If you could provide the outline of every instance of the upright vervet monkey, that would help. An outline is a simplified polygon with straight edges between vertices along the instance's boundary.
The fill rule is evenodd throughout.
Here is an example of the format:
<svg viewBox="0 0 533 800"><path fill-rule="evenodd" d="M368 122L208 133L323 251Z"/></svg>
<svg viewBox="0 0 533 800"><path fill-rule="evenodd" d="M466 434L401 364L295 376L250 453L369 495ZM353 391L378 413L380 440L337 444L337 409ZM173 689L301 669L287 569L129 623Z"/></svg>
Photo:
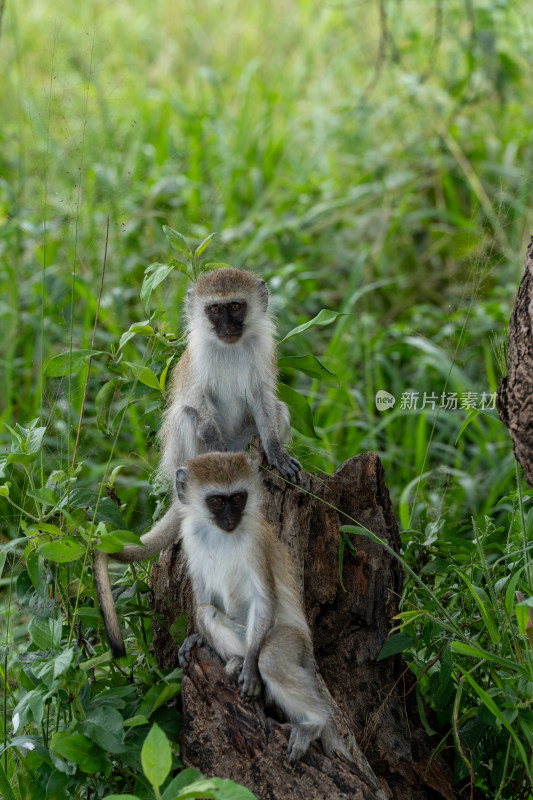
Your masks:
<svg viewBox="0 0 533 800"><path fill-rule="evenodd" d="M268 312L268 290L264 281L253 273L231 268L224 268L202 274L186 295L186 306L188 341L187 346L172 374L170 394L160 433L161 446L160 477L174 490L175 471L189 459L207 451L239 451L245 449L254 433L259 434L268 462L288 480L295 481L301 464L284 450L283 443L290 437L290 416L287 406L276 397L277 364L274 326ZM127 546L112 558L127 563L151 557L175 542L179 531L179 500L175 502L151 530L141 537L141 545ZM100 606L111 648L116 658L126 653L111 592L106 556L96 551L94 563L95 579Z"/></svg>
<svg viewBox="0 0 533 800"><path fill-rule="evenodd" d="M295 762L305 754L313 741L319 740L328 756L336 749L351 758L335 728L329 706L320 691L316 675L311 636L300 599L293 567L287 552L261 513L261 489L256 471L245 453L211 453L198 456L176 471L177 494L182 504L181 539L194 594L198 633L187 638L180 649L180 662L183 667L190 660L192 647L207 641L226 664L226 672L238 677L241 696L248 701L256 698L264 687L265 700L281 709L292 725L288 748L289 762Z"/></svg>

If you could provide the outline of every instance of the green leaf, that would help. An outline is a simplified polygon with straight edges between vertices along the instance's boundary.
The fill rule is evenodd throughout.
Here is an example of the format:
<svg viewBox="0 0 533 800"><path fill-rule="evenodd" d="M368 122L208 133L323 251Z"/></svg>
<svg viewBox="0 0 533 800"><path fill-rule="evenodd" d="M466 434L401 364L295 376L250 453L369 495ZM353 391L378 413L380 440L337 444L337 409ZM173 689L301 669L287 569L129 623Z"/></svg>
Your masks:
<svg viewBox="0 0 533 800"><path fill-rule="evenodd" d="M131 728L141 726L149 723L149 720L145 716L141 715L137 715L124 721L123 726L126 728Z"/></svg>
<svg viewBox="0 0 533 800"><path fill-rule="evenodd" d="M125 525L120 509L111 498L107 497L101 498L95 513L95 521L100 522L111 523L116 528L122 530Z"/></svg>
<svg viewBox="0 0 533 800"><path fill-rule="evenodd" d="M187 623L187 615L184 611L176 617L174 621L170 627L170 633L173 639L176 644L181 645L184 641L186 637Z"/></svg>
<svg viewBox="0 0 533 800"><path fill-rule="evenodd" d="M137 795L127 794L112 794L110 795L105 795L104 800L141 800Z"/></svg>
<svg viewBox="0 0 533 800"><path fill-rule="evenodd" d="M99 539L96 549L106 553L111 553L120 552L124 546L129 544L143 546L139 536L132 532L124 530L119 530L103 534Z"/></svg>
<svg viewBox="0 0 533 800"><path fill-rule="evenodd" d="M167 264L158 263L150 265L145 272L145 274L140 292L140 298L147 313L150 313L150 308L151 296L156 287L163 282L174 269L174 264ZM119 349L126 343L131 336L122 341L128 334L126 333L121 338Z"/></svg>
<svg viewBox="0 0 533 800"><path fill-rule="evenodd" d="M42 741L36 737L26 735L10 738L9 746L23 749L31 752L37 754L40 759L51 766L53 766L51 758L47 748L43 746Z"/></svg>
<svg viewBox="0 0 533 800"><path fill-rule="evenodd" d="M33 489L28 489L27 495L33 499L36 499L40 503L52 506L56 505L57 499L54 493L51 489L44 487L45 488Z"/></svg>
<svg viewBox="0 0 533 800"><path fill-rule="evenodd" d="M196 249L194 255L195 258L199 258L202 253L206 250L212 240L217 234L216 232L213 232L200 243Z"/></svg>
<svg viewBox="0 0 533 800"><path fill-rule="evenodd" d="M34 462L37 457L37 453L12 453L0 459L3 465L14 464L21 464L26 466Z"/></svg>
<svg viewBox="0 0 533 800"><path fill-rule="evenodd" d="M105 652L100 655L96 657L83 662L78 665L80 669L85 672L89 670L105 664L111 663L113 661L113 657L110 651L106 650Z"/></svg>
<svg viewBox="0 0 533 800"><path fill-rule="evenodd" d="M28 626L28 631L33 641L40 650L46 650L58 647L61 640L62 624L62 620L60 616L54 617L47 617L33 616Z"/></svg>
<svg viewBox="0 0 533 800"><path fill-rule="evenodd" d="M468 414L461 427L455 441L455 445L457 445L464 431L477 416L482 413L482 409L471 409Z"/></svg>
<svg viewBox="0 0 533 800"><path fill-rule="evenodd" d="M118 352L127 342L137 334L148 336L152 335L154 332L153 328L149 324L149 320L138 323L133 323L127 331L123 333L119 342Z"/></svg>
<svg viewBox="0 0 533 800"><path fill-rule="evenodd" d="M456 571L458 575L467 586L479 609L488 632L493 643L497 643L501 640L501 636L493 616L490 610L490 601L485 591L480 587L476 587L460 572Z"/></svg>
<svg viewBox="0 0 533 800"><path fill-rule="evenodd" d="M163 686L157 685L152 686L148 691L138 709L138 713L149 718L154 711L174 696L179 693L182 685L171 683Z"/></svg>
<svg viewBox="0 0 533 800"><path fill-rule="evenodd" d="M141 800L137 795L127 794L112 794L110 795L105 795L104 800Z"/></svg>
<svg viewBox="0 0 533 800"><path fill-rule="evenodd" d="M280 397L289 407L291 414L291 422L292 426L305 435L312 438L321 439L315 431L312 411L306 399L300 394L286 384L279 384L278 391Z"/></svg>
<svg viewBox="0 0 533 800"><path fill-rule="evenodd" d="M28 527L28 535L33 534L44 533L54 535L63 535L64 533L60 528L52 524L48 523L37 523L39 524L32 525Z"/></svg>
<svg viewBox="0 0 533 800"><path fill-rule="evenodd" d="M68 537L64 537L60 540L46 543L40 546L37 551L39 555L51 561L59 563L68 563L80 558L85 550L85 546Z"/></svg>
<svg viewBox="0 0 533 800"><path fill-rule="evenodd" d="M461 642L451 642L451 648L452 652L495 663L513 672L517 672L527 677L527 672L519 663L503 658L480 647Z"/></svg>
<svg viewBox="0 0 533 800"><path fill-rule="evenodd" d="M529 765L529 760L520 740L502 712L491 696L480 686L476 682L472 676L466 671L461 670L465 678L470 684L478 696L492 713L508 731L511 735L520 754L524 766L527 772L530 781L532 780L531 771Z"/></svg>
<svg viewBox="0 0 533 800"><path fill-rule="evenodd" d="M168 785L162 795L161 800L174 800L174 799L178 793L195 782L203 779L203 775L199 770L192 768L186 768L181 771Z"/></svg>
<svg viewBox="0 0 533 800"><path fill-rule="evenodd" d="M416 641L409 635L400 632L392 635L386 640L375 661L380 661L388 657L402 652L412 646Z"/></svg>
<svg viewBox="0 0 533 800"><path fill-rule="evenodd" d="M44 377L61 377L78 371L86 360L98 355L110 355L104 351L83 349L74 349L71 351L66 351L49 359L45 365L44 372Z"/></svg>
<svg viewBox="0 0 533 800"><path fill-rule="evenodd" d="M175 251L181 253L189 262L193 256L192 251L187 241L183 235L166 225L164 225L162 229L167 239L171 246Z"/></svg>
<svg viewBox="0 0 533 800"><path fill-rule="evenodd" d="M57 678L68 671L72 663L74 655L74 648L68 648L57 655L51 658L35 661L32 666L32 673L39 679L50 689ZM58 635L53 646L57 648L60 644L61 630L61 619L59 619L59 628Z"/></svg>
<svg viewBox="0 0 533 800"><path fill-rule="evenodd" d="M161 373L159 380L159 385L162 393L166 392L165 391L166 383L166 379L169 367L173 360L173 355L167 361L165 366Z"/></svg>
<svg viewBox="0 0 533 800"><path fill-rule="evenodd" d="M325 326L334 322L338 317L347 315L346 313L333 311L326 309L322 309L313 319L291 330L280 342L280 344L314 326Z"/></svg>
<svg viewBox="0 0 533 800"><path fill-rule="evenodd" d="M88 718L78 725L78 731L82 733L97 744L104 750L114 754L124 752L125 748L123 741L124 737L123 724L123 718L119 711L110 706L100 706L90 712Z"/></svg>
<svg viewBox="0 0 533 800"><path fill-rule="evenodd" d="M188 784L188 785L176 793L164 795L165 800L193 800L197 798L217 798L217 800L256 800L255 795L247 788L239 785L228 779L214 778L210 779L200 779Z"/></svg>
<svg viewBox="0 0 533 800"><path fill-rule="evenodd" d="M4 770L3 764L0 760L0 795L6 800L17 800L11 786L7 776Z"/></svg>
<svg viewBox="0 0 533 800"><path fill-rule="evenodd" d="M51 741L51 752L55 755L77 764L81 771L88 773L93 773L104 772L104 774L108 774L110 767L107 755L95 744L81 733L64 731L55 734Z"/></svg>
<svg viewBox="0 0 533 800"><path fill-rule="evenodd" d="M134 374L135 378L143 384L151 388L161 391L159 381L155 374L149 368L142 365L130 362L123 362L131 368Z"/></svg>
<svg viewBox="0 0 533 800"><path fill-rule="evenodd" d="M234 782L228 779L224 779L216 777L211 779L213 783L218 791L216 796L218 800L256 800L255 796L249 789Z"/></svg>
<svg viewBox="0 0 533 800"><path fill-rule="evenodd" d="M320 380L324 385L338 387L339 383L338 377L324 366L315 356L311 354L299 356L282 357L278 361L278 366L280 370L287 368L295 369L313 378Z"/></svg>
<svg viewBox="0 0 533 800"><path fill-rule="evenodd" d="M46 432L46 427L44 426L42 427L36 427L32 428L29 437L27 444L28 451L32 453L36 453L40 452L42 445L43 439Z"/></svg>
<svg viewBox="0 0 533 800"><path fill-rule="evenodd" d="M525 606L517 605L515 609L516 616L520 635L524 635L526 631L528 620L529 622L529 610Z"/></svg>
<svg viewBox="0 0 533 800"><path fill-rule="evenodd" d="M122 378L116 377L102 385L95 398L95 404L97 420L97 425L100 431L107 432L109 427L109 417L111 405L118 385Z"/></svg>
<svg viewBox="0 0 533 800"><path fill-rule="evenodd" d="M143 744L141 752L141 761L144 774L154 788L157 789L162 785L170 772L172 760L172 755L169 742L165 734L156 723L154 723Z"/></svg>

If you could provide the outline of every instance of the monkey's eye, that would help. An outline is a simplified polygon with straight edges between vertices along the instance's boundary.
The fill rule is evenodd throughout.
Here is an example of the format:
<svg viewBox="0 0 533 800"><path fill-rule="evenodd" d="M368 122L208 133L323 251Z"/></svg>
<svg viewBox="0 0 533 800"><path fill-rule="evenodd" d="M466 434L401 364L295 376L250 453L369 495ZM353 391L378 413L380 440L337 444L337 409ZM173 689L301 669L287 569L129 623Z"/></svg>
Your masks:
<svg viewBox="0 0 533 800"><path fill-rule="evenodd" d="M224 501L223 497L219 496L215 496L211 498L211 502L213 506L220 507L224 505Z"/></svg>
<svg viewBox="0 0 533 800"><path fill-rule="evenodd" d="M238 312L241 308L241 304L236 302L235 303L231 303L230 308L231 311L234 312Z"/></svg>
<svg viewBox="0 0 533 800"><path fill-rule="evenodd" d="M245 500L245 498L243 494L236 494L230 497L230 499L232 504L237 505L241 505Z"/></svg>
<svg viewBox="0 0 533 800"><path fill-rule="evenodd" d="M216 305L210 307L210 313L215 314L215 315L219 314L221 310L220 306Z"/></svg>

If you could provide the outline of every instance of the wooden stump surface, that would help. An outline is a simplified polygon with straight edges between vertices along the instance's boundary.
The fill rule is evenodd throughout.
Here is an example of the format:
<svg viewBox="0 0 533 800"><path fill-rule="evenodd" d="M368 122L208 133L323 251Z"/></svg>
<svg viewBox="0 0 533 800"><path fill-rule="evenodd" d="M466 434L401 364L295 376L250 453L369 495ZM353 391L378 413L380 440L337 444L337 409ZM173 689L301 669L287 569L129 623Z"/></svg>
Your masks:
<svg viewBox="0 0 533 800"><path fill-rule="evenodd" d="M312 631L316 661L326 691L331 696L340 734L351 736L356 762L354 767L340 758L329 759L313 748L297 766L288 765L286 754L288 726L267 716L258 704L242 704L234 684L227 678L217 657L205 648L195 648L190 665L184 670L182 696L184 719L182 755L185 764L199 768L206 775L230 778L249 787L262 800L337 798L393 798L397 800L431 800L456 798L451 786L451 772L443 760L430 758L437 741L430 741L421 728L415 702L413 680L400 655L376 662L397 612L404 578L399 563L380 545L361 535L351 537L357 552L355 557L345 550L342 588L339 577L339 528L344 524L361 524L399 551L400 540L381 463L373 452L348 459L332 476L301 473L300 487L292 487L271 472L264 471L263 512L291 554L299 578L305 610ZM192 595L178 544L164 552L152 572L153 604L162 622L154 624L154 646L161 667L176 666L178 649L167 629L182 610L189 616L189 632L193 632ZM257 459L263 455L255 448Z"/></svg>

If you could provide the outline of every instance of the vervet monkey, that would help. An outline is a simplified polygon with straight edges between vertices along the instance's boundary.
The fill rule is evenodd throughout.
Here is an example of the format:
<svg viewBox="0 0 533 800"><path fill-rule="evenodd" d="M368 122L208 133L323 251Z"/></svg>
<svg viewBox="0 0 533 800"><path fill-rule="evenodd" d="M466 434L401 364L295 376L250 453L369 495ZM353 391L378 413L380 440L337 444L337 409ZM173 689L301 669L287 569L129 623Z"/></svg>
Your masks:
<svg viewBox="0 0 533 800"><path fill-rule="evenodd" d="M160 477L174 488L175 471L189 459L207 451L240 451L245 449L254 433L259 434L268 462L288 480L295 481L301 465L283 449L283 443L290 437L290 416L288 407L276 397L277 364L274 326L268 312L268 290L264 281L254 273L231 268L223 268L202 274L186 296L188 344L172 374L170 394L160 433L161 446ZM151 530L141 537L141 545L128 546L112 557L126 563L148 558L160 552L176 540L179 532L179 500L175 502ZM96 555L94 561L95 581L101 610L112 651L117 658L125 653L117 617L111 592L105 555Z"/></svg>
<svg viewBox="0 0 533 800"><path fill-rule="evenodd" d="M295 481L300 467L298 461L287 454L282 445L290 436L290 416L287 406L276 397L277 363L273 324L268 313L268 292L265 282L253 273L230 268L224 268L202 274L193 288L188 291L186 300L188 341L187 347L172 374L169 404L164 416L160 437L162 445L160 472L162 478L173 484L176 470L198 454L211 451L243 451L255 432L259 434L268 462L290 481Z"/></svg>
<svg viewBox="0 0 533 800"><path fill-rule="evenodd" d="M182 667L190 661L192 647L208 642L225 663L226 672L238 678L241 698L253 701L264 689L265 701L278 707L292 724L287 754L291 763L300 760L314 740L319 740L328 756L336 750L351 758L334 725L329 705L320 691L316 675L311 636L300 599L293 567L287 552L261 513L261 490L258 476L246 453L211 453L198 456L176 471L177 494L182 504L181 539L195 599L197 633L187 638L181 647L179 656Z"/></svg>

